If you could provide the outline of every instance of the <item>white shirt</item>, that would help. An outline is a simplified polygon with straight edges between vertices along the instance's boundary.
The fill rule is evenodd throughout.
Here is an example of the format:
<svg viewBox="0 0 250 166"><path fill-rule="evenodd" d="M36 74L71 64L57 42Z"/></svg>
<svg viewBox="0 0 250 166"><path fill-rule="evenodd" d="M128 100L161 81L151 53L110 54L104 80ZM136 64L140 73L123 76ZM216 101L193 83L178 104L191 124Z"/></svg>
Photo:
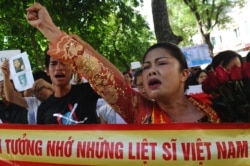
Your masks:
<svg viewBox="0 0 250 166"><path fill-rule="evenodd" d="M112 107L107 103L106 102L104 99L98 99L97 106L97 110L96 108L97 114L98 116L103 118L106 123L109 124L126 124L126 123L122 117L112 109Z"/></svg>

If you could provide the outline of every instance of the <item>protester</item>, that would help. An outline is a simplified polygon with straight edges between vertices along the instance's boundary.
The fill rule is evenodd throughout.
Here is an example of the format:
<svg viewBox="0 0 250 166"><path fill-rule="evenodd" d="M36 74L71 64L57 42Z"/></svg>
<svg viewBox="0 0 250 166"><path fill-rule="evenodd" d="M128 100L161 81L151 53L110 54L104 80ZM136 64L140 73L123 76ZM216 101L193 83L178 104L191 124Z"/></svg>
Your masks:
<svg viewBox="0 0 250 166"><path fill-rule="evenodd" d="M33 96L27 96L27 92L24 92L25 95L26 93L26 97L24 97L18 94L15 90L11 82L10 77L9 64L8 60L5 60L2 66L2 70L4 78L4 87L6 99L9 102L20 106L26 108L28 112L27 116L28 124L36 124L37 122L37 111L38 107L42 101L46 100L53 92L52 84L46 81L45 82L46 77L44 77L43 73L40 72L34 73L35 78L34 76L35 81L33 85L32 92L33 93L29 95L35 95ZM27 90L28 92L31 90ZM36 76L39 75L39 77Z"/></svg>
<svg viewBox="0 0 250 166"><path fill-rule="evenodd" d="M202 83L207 77L207 71L205 70L199 70L196 74L195 76L198 83L198 84L202 84Z"/></svg>
<svg viewBox="0 0 250 166"><path fill-rule="evenodd" d="M27 111L26 109L15 104L13 104L7 101L5 97L4 89L4 85L3 81L0 81L0 99L1 97L0 104L0 122L2 123L6 123L23 124L27 124ZM16 92L17 93L21 96L21 93Z"/></svg>
<svg viewBox="0 0 250 166"><path fill-rule="evenodd" d="M216 56L213 57L212 61L211 65L212 64L213 69L214 69L218 66L220 65L221 66L227 70L229 70L234 66L241 66L243 62L243 57L242 59L241 55L234 51L230 50L226 50L226 51L219 52Z"/></svg>
<svg viewBox="0 0 250 166"><path fill-rule="evenodd" d="M70 66L63 62L55 58L51 57L46 54L45 61L46 72L50 77L53 86L54 92L49 98L42 102L38 108L37 123L40 124L78 124L99 123L99 121L96 112L96 103L99 96L91 87L89 83L85 83L73 85L72 86L70 82L73 72L71 66Z"/></svg>
<svg viewBox="0 0 250 166"><path fill-rule="evenodd" d="M189 79L189 85L198 85L199 83L197 81L196 77L196 73L201 70L201 67L200 66L197 66L189 68L190 72Z"/></svg>
<svg viewBox="0 0 250 166"><path fill-rule="evenodd" d="M133 81L132 78L133 80L132 75L131 73L127 71L128 72L123 72L124 79L125 83L127 83L131 88L132 86Z"/></svg>
<svg viewBox="0 0 250 166"><path fill-rule="evenodd" d="M58 29L53 22L45 7L42 6L38 2L27 9L27 21L33 26L39 29L44 36L50 41L50 47L48 54L52 56L52 59L57 58L73 66L78 72L83 74L95 90L129 123L144 123L159 124L175 122L187 122L191 123L204 122L218 123L219 119L216 113L212 108L189 96L186 96L184 92L188 85L189 72L186 60L180 48L170 43L159 43L152 46L146 51L143 60L143 79L144 87L151 101L144 97L128 85L124 84L124 80L117 76L115 71L109 66L101 55L97 52L87 43L73 36L69 36Z"/></svg>
<svg viewBox="0 0 250 166"><path fill-rule="evenodd" d="M139 90L137 91L145 97L148 98L148 96L144 88L143 83L142 74L143 70L141 69L140 69L136 71L134 77L134 83L136 90Z"/></svg>

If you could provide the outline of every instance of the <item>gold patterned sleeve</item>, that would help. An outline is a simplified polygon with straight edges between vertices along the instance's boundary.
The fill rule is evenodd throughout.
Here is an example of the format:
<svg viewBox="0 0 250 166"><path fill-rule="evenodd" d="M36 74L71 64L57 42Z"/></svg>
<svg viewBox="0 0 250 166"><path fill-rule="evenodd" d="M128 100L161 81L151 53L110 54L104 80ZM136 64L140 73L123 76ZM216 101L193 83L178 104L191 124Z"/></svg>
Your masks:
<svg viewBox="0 0 250 166"><path fill-rule="evenodd" d="M72 67L75 70L79 73L82 73L84 77L88 80L94 90L110 104L114 110L120 114L126 121L128 123L134 123L136 114L138 109L138 100L141 96L135 91L131 88L123 81L123 77L118 73L111 64L106 62L108 61L96 51L87 43L83 41L79 42L66 34L62 32L62 34L54 43L50 43L48 54L53 57L63 61L69 63Z"/></svg>

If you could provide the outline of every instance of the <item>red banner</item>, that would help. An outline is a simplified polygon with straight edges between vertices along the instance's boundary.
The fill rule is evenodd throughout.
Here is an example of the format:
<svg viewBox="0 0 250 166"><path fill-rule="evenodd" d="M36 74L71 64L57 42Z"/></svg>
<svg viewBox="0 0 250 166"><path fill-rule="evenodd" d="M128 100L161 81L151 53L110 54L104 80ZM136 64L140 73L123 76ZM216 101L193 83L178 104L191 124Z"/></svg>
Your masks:
<svg viewBox="0 0 250 166"><path fill-rule="evenodd" d="M198 165L212 166L219 165L235 165L246 166L250 165L249 152L250 154L250 123L235 124L178 124L158 125L68 125L10 125L0 124L0 166L11 165L31 166L38 165L65 165L69 166L80 165L91 165L95 166L106 165L110 166L125 165L148 165L159 166L172 165L176 166L191 165L189 166Z"/></svg>

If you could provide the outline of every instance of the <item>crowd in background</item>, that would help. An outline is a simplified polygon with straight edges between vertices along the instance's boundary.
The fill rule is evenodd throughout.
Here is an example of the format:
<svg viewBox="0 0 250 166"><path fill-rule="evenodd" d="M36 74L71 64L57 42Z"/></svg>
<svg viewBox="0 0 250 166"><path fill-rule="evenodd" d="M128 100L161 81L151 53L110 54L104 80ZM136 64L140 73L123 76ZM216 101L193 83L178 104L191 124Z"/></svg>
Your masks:
<svg viewBox="0 0 250 166"><path fill-rule="evenodd" d="M0 82L0 94L1 98L0 105L1 103L0 110L1 108L0 114L1 122L4 123L31 124L37 124L36 116L38 107L42 101L46 100L49 96L53 94L53 88L52 83L50 78L45 71L39 71L34 73L35 82L33 87L25 91L21 92L16 91L12 81L8 79L10 74L5 75L5 80ZM235 65L239 66L245 61L250 61L250 54L249 52L245 59L244 59L237 53L233 51L223 51L214 57L211 63L207 67L203 69L199 66L189 68L190 72L189 81L189 86L197 85L201 85L203 81L207 78L208 72L212 70L218 66L218 65L222 65L226 70L230 70L231 67ZM124 124L126 123L122 117L117 113L112 108L104 99L100 98L97 101L96 109L97 115L99 119L96 123L107 124ZM140 67L132 72L131 70L123 72L124 82L142 94L147 97L147 95L144 89L142 80L141 75L143 71ZM73 73L69 83L73 85L80 84L88 84L87 80L81 75L76 73ZM11 83L12 88L4 91L4 86L6 83L9 87ZM6 66L7 60L2 67L3 71ZM35 106L31 106L35 104L36 102Z"/></svg>
<svg viewBox="0 0 250 166"><path fill-rule="evenodd" d="M250 55L248 54L244 60L237 52L229 50L221 52L214 56L211 63L203 70L200 66L188 67L186 60L184 55L179 47L170 43L158 43L153 45L146 51L142 60L142 67L132 71L131 70L122 72L77 36L70 36L57 29L45 9L40 4L36 3L27 10L27 19L30 24L40 30L47 39L52 43L46 55L45 62L46 70L34 73L35 82L32 88L22 92L16 91L10 78L8 59L4 62L1 68L4 76L4 80L0 82L0 118L2 123L31 124L111 124L140 123L161 124L175 122L185 122L198 123L202 122L219 123L220 119L214 110L209 105L204 110L204 103L185 93L189 86L196 85L201 85L207 78L209 72L214 70L217 66L221 66L225 71L229 71L235 66L241 66L245 60L249 62ZM74 55L76 72L71 67L68 63L72 63L71 55L67 54L63 57L59 57L57 53L64 54L66 46L70 43L75 43L69 46L78 46L73 49L80 49L87 50L90 57L88 63L76 63L82 61L86 51L79 51ZM43 27L51 27L54 31L53 35L45 29L39 29L34 20L39 20L40 24L49 25ZM63 38L65 47L56 47L60 41L54 38ZM94 68L89 73L81 68Z"/></svg>

